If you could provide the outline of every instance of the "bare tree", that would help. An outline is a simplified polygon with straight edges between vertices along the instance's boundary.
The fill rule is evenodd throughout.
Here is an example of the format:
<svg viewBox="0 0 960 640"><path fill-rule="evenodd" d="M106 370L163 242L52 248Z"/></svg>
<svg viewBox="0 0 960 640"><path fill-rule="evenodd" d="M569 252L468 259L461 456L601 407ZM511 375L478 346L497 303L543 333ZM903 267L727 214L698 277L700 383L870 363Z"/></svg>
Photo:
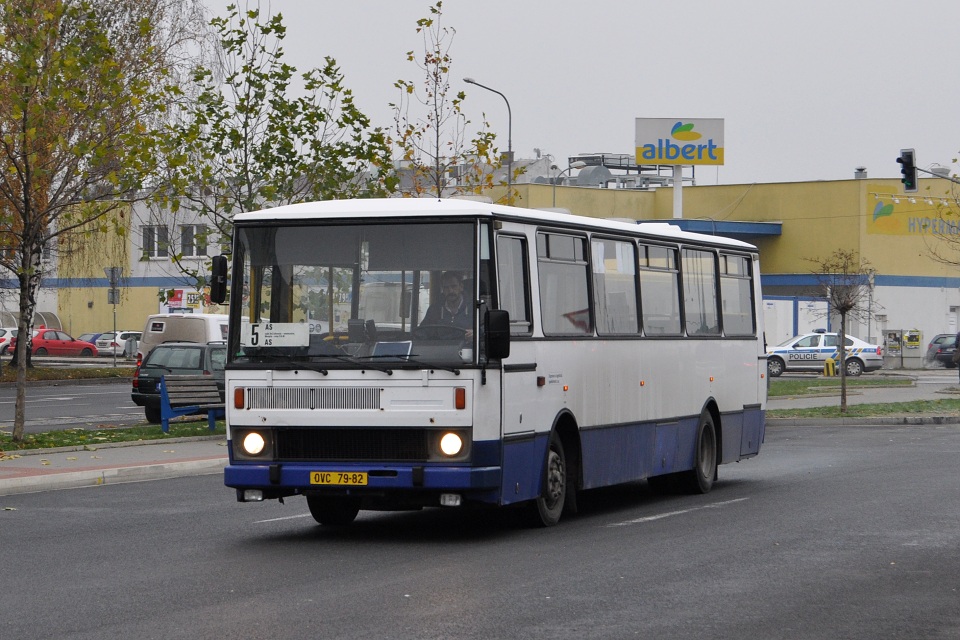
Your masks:
<svg viewBox="0 0 960 640"><path fill-rule="evenodd" d="M841 381L841 413L845 413L847 409L846 367L847 363L845 346L848 320L866 321L872 312L870 301L874 271L865 259L861 259L857 252L839 249L826 258L818 258L809 260L817 267L813 272L818 282L818 293L828 301L829 313L836 313L840 318L840 328L838 338L839 368Z"/></svg>
<svg viewBox="0 0 960 640"><path fill-rule="evenodd" d="M501 163L493 134L484 118L481 128L471 140L466 130L470 122L462 109L466 94L462 91L453 92L450 77L452 62L451 51L456 29L442 25L442 2L438 1L429 8L430 16L417 20L417 30L423 41L422 53L407 52L407 60L413 63L422 74L422 82L399 80L394 83L400 94L399 101L389 104L394 110L394 137L391 141L400 153L400 189L403 194L416 196L430 194L440 197L461 193L480 193L484 187L493 186L494 173Z"/></svg>

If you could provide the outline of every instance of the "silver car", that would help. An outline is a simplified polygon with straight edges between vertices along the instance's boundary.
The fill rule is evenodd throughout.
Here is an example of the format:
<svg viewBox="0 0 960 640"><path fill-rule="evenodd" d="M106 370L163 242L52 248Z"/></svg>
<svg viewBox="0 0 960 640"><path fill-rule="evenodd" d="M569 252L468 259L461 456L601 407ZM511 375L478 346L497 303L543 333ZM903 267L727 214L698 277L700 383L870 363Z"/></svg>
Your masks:
<svg viewBox="0 0 960 640"><path fill-rule="evenodd" d="M817 331L797 336L777 346L767 348L768 373L772 377L777 377L787 371L810 371L823 372L828 358L832 358L839 367L839 334ZM883 368L883 351L881 346L873 345L854 337L845 336L846 354L845 364L847 376L856 376Z"/></svg>
<svg viewBox="0 0 960 640"><path fill-rule="evenodd" d="M120 356L125 355L125 349L128 340L132 339L139 343L142 333L142 331L127 331L110 332L104 333L97 339L96 344L98 351L101 356L108 356L115 355ZM134 343L133 347L132 355L136 355L136 346Z"/></svg>

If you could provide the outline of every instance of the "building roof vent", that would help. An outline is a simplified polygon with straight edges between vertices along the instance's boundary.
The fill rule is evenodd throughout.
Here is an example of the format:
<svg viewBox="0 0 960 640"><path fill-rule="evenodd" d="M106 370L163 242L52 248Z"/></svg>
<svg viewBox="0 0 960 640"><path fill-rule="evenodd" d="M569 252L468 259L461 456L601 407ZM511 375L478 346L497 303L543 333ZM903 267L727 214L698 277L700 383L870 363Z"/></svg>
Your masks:
<svg viewBox="0 0 960 640"><path fill-rule="evenodd" d="M612 173L606 167L600 166L588 166L581 169L575 180L576 186L599 186L603 185L608 181L612 179Z"/></svg>
<svg viewBox="0 0 960 640"><path fill-rule="evenodd" d="M940 165L934 165L930 167L930 172L935 175L942 178L948 178L950 175L950 168Z"/></svg>

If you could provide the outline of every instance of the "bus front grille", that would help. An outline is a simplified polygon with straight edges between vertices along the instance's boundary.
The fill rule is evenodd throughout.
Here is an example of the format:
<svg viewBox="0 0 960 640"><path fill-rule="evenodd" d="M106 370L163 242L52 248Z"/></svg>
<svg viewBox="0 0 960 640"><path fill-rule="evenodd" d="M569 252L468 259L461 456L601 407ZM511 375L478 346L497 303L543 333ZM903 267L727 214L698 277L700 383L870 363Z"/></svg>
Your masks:
<svg viewBox="0 0 960 640"><path fill-rule="evenodd" d="M246 391L248 409L304 409L379 410L381 406L381 387L248 387Z"/></svg>
<svg viewBox="0 0 960 640"><path fill-rule="evenodd" d="M426 461L428 457L429 432L422 429L327 429L283 428L276 431L278 460L285 461L393 461L405 462Z"/></svg>

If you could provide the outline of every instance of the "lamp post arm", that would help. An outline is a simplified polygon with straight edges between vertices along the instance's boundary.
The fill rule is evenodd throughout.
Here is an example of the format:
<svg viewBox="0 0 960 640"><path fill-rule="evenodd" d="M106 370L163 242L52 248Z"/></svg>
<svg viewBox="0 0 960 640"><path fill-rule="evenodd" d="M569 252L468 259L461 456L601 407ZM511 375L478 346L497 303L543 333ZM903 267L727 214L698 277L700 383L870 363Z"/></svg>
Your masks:
<svg viewBox="0 0 960 640"><path fill-rule="evenodd" d="M503 98L506 104L508 112L508 162L507 179L508 193L507 204L512 204L512 111L509 101L505 95L501 92L488 86L482 84L471 78L464 78L464 82L475 85L498 95Z"/></svg>

